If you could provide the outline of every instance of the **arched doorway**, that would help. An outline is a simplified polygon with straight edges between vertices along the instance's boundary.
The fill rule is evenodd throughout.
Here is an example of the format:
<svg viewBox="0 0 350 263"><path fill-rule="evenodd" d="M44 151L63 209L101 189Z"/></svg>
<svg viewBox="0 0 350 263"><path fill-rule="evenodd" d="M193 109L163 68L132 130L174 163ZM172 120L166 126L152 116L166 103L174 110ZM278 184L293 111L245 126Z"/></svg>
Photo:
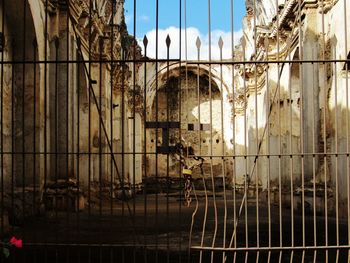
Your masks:
<svg viewBox="0 0 350 263"><path fill-rule="evenodd" d="M164 152L160 146L166 146L175 147L175 152L177 145L181 144L186 148L189 155L220 155L222 151L224 136L222 133L221 107L222 97L220 87L214 79L214 77L209 77L208 71L204 69L191 68L179 67L161 75L158 84L159 88L155 93L152 101L147 109L146 123L160 123L158 130L154 128L147 129L146 144L147 146L146 153L152 153L147 155L146 165L147 169L147 175L160 177L168 175L171 177L178 177L180 172L180 162L177 154ZM214 175L223 175L221 159L214 162ZM199 169L194 171L193 177L199 176Z"/></svg>

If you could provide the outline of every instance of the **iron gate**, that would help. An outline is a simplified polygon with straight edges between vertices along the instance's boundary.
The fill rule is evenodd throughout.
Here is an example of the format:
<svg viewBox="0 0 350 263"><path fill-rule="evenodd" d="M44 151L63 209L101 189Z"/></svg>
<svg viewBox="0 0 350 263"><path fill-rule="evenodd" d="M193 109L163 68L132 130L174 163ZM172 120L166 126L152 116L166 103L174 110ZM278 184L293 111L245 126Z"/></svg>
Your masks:
<svg viewBox="0 0 350 263"><path fill-rule="evenodd" d="M234 20L237 8L243 1L197 1L206 8L207 33L205 37L187 24L193 13L188 12L189 1L177 0L178 25L168 30L159 27L160 7L170 3L162 0L153 0L155 29L142 39L138 38L137 27L142 19L138 14L138 5L144 1L104 0L1 0L0 5L0 84L0 144L1 190L0 205L2 262L315 262L349 262L350 210L349 69L350 65L348 0L325 0L245 1L246 13L243 19L242 34L235 33ZM230 32L213 30L213 18L230 24ZM127 28L125 3L132 7L132 28ZM229 16L213 14L213 6L221 6L223 15L228 10ZM23 248L13 240L12 236L23 239Z"/></svg>

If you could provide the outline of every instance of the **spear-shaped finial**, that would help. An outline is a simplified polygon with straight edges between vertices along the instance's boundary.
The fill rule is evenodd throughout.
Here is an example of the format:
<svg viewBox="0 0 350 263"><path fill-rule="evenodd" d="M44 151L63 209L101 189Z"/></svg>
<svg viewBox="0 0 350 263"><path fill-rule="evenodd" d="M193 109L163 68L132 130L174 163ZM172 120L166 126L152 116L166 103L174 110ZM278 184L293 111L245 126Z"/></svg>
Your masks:
<svg viewBox="0 0 350 263"><path fill-rule="evenodd" d="M220 37L218 43L220 50L222 50L223 46L224 42L223 44L223 40L222 37Z"/></svg>
<svg viewBox="0 0 350 263"><path fill-rule="evenodd" d="M168 34L166 38L166 42L167 48L169 48L171 43L171 39L170 39L169 35Z"/></svg>
<svg viewBox="0 0 350 263"><path fill-rule="evenodd" d="M200 49L201 45L201 41L199 37L197 37L196 42L196 46L198 50Z"/></svg>
<svg viewBox="0 0 350 263"><path fill-rule="evenodd" d="M146 49L148 44L148 40L146 35L144 35L143 42L145 49Z"/></svg>
<svg viewBox="0 0 350 263"><path fill-rule="evenodd" d="M223 44L223 40L221 36L220 37L218 41L218 45L220 50L220 60L222 60L222 54L223 52L222 51L224 42Z"/></svg>
<svg viewBox="0 0 350 263"><path fill-rule="evenodd" d="M199 61L200 59L200 53L201 41L199 37L197 37L196 41L197 53L197 57Z"/></svg>

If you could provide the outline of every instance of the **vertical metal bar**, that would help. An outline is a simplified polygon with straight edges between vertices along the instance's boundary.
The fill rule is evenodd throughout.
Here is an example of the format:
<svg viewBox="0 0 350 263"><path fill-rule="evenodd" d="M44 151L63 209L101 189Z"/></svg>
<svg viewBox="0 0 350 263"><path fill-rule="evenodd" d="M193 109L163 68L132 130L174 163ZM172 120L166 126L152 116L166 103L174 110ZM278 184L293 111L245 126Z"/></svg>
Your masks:
<svg viewBox="0 0 350 263"><path fill-rule="evenodd" d="M271 173L270 164L271 166L270 157L270 121L269 117L271 104L270 106L270 98L269 77L269 43L268 38L265 38L264 47L265 45L266 55L267 66L266 73L266 109L270 109L267 111L266 122L267 122L266 127L266 132L267 136L266 140L266 144L267 166L267 191L268 197L267 195L268 216L268 247L271 248L272 246L272 235L271 214ZM268 254L268 262L270 262L271 258L271 251L269 251Z"/></svg>
<svg viewBox="0 0 350 263"><path fill-rule="evenodd" d="M37 82L36 75L36 68L37 64L36 62L37 50L37 46L36 39L34 39L33 42L33 75L34 73L33 82L33 132L33 211L35 214L36 208L36 158L36 116L37 112L36 105L37 103L36 98L37 94L36 89L37 89L36 80Z"/></svg>
<svg viewBox="0 0 350 263"><path fill-rule="evenodd" d="M208 195L207 191L205 178L204 174L202 174L203 188L204 186L205 196L205 205L204 212L202 229L201 238L201 245L203 248L204 244L205 234L207 221L208 213L208 206L209 204L208 199ZM197 83L198 103L198 122L200 123L201 118L200 89L200 65L198 61L197 67L198 68ZM201 43L199 38L197 38L197 51L198 60L199 62L200 60L200 49ZM199 262L202 262L203 258L203 252L201 249L199 257ZM201 145L200 147L200 155L201 153ZM199 128L199 133L201 133L200 129Z"/></svg>
<svg viewBox="0 0 350 263"><path fill-rule="evenodd" d="M24 0L23 5L23 44L22 63L23 61L22 70L22 117L21 115L22 129L22 209L23 217L25 217L25 211L26 207L25 202L25 188L26 184L25 177L26 158L25 153L26 148L25 145L25 106L26 108L25 99L25 95L26 89L25 85L26 79L26 62L25 64L26 58L26 29L27 31L26 22L27 1L25 0ZM24 228L23 231L23 238L25 238L24 232Z"/></svg>
<svg viewBox="0 0 350 263"><path fill-rule="evenodd" d="M91 215L91 101L91 92L90 88L91 82L91 60L92 38L92 28L90 25L89 27L88 44L89 48L88 55L88 83L89 87L88 92L88 195L88 225L90 225ZM92 23L92 0L89 0L89 25L93 24ZM90 260L91 248L90 246L88 252L89 256L89 260Z"/></svg>
<svg viewBox="0 0 350 263"><path fill-rule="evenodd" d="M192 187L194 192L196 203L195 208L192 214L191 221L190 230L189 239L188 256L188 260L187 262L189 263L191 259L191 254L192 238L193 226L194 228L195 215L197 214L199 206L198 198L196 192L194 184L192 184ZM203 168L201 167L200 167L201 169Z"/></svg>
<svg viewBox="0 0 350 263"><path fill-rule="evenodd" d="M317 244L317 230L316 211L316 204L317 206L316 199L316 164L315 153L317 152L316 139L315 141L316 133L315 128L317 124L316 125L315 116L316 112L315 109L315 105L312 101L312 133L313 137L312 142L313 148L313 152L312 156L313 160L313 167L312 165L313 171L313 222L313 243L316 248ZM312 65L312 85L313 93L314 95L315 83L315 66L313 62ZM317 256L317 250L315 250L314 253L314 262L316 262Z"/></svg>
<svg viewBox="0 0 350 263"><path fill-rule="evenodd" d="M224 111L223 98L224 100L223 91L223 73L222 64L220 64L220 86L221 96L220 100L221 126L221 159L223 187L224 210L223 223L223 248L227 247L226 246L226 242L227 220L227 205L226 188L226 184L225 180L226 176L225 161L225 144L224 123ZM219 45L220 53L220 61L222 62L223 57L222 55L223 41L221 37L220 38L218 44ZM226 261L226 255L225 251L223 251L222 260L223 263Z"/></svg>
<svg viewBox="0 0 350 263"><path fill-rule="evenodd" d="M239 212L237 220L237 225L244 204L244 218L245 240L245 247L247 248L249 247L248 222L248 188L249 184L248 182L249 178L248 169L248 158L247 160L248 151L247 146L248 148L247 135L247 109L248 108L244 107L244 161L245 165L244 169L245 173L244 184L244 194L241 206ZM243 48L243 72L247 71L246 70L246 41L247 40L243 39L242 50ZM246 250L245 255L245 263L249 262L248 261L248 253ZM246 95L244 95L245 105L248 105L248 103ZM247 90L246 81L244 81L244 91L246 91Z"/></svg>
<svg viewBox="0 0 350 263"><path fill-rule="evenodd" d="M199 206L198 198L197 197L194 184L192 182L192 188L193 186L196 202L196 206L192 214L192 217L190 231L189 244L189 248L188 263L191 261L191 256L190 252L191 252L193 228L194 227L195 215L197 214ZM197 80L196 84L197 96L197 101L198 107L197 111L198 115L198 121L197 123L199 128L201 121L200 123L201 118L200 111L200 67L198 62L197 67ZM196 42L197 52L197 56L199 62L200 59L200 49L201 43L199 37L197 37ZM198 129L199 147L199 156L201 156L201 132L200 128ZM203 161L200 167L201 171L202 173L203 169ZM204 188L205 186L205 180L204 182ZM202 176L204 175L201 173L201 177Z"/></svg>
<svg viewBox="0 0 350 263"><path fill-rule="evenodd" d="M185 1L185 7L184 11L185 15L184 14L185 40L185 61L189 60L188 59L188 46L187 27L187 5L186 0ZM185 97L188 98L189 98L189 93L188 88L189 90L188 83L188 66L186 62L185 64ZM181 118L181 122L188 126L188 116L186 113L184 121ZM184 111L187 112L188 112L189 108L187 103L184 103ZM189 156L189 151L187 147L186 150L186 156ZM181 76L181 71L180 74Z"/></svg>
<svg viewBox="0 0 350 263"><path fill-rule="evenodd" d="M103 137L102 139L101 124L101 120L104 116L100 116L98 126L98 136L99 140L98 149L98 160L99 170L98 168L99 174L98 180L99 182L99 215L100 215L99 219L101 220L102 212L102 193L103 189L102 189L104 182L102 176L102 143ZM99 100L98 102L101 112L103 108L102 101L102 65L103 67L102 61L102 57L103 39L99 37L99 66L98 64L99 71L98 75L99 83ZM102 239L99 241L102 242Z"/></svg>
<svg viewBox="0 0 350 263"><path fill-rule="evenodd" d="M279 241L281 248L283 245L283 222L282 217L283 219L282 208L282 193L281 170L281 112L280 103L281 97L280 93L281 85L280 83L281 79L281 75L280 73L282 70L280 63L277 63L277 71L279 75L278 78L277 85L276 90L277 88L277 97L278 117L278 172L278 198L279 202L278 206L279 210ZM279 60L280 54L280 42L279 44L280 36L279 28L280 26L279 15L277 12L277 33L276 37L277 41L277 56ZM280 263L282 259L282 251L280 251L279 260ZM294 230L294 225L292 225L292 238L293 240ZM277 6L276 4L277 9L276 9L278 13L278 1L276 0ZM293 257L293 252L292 250L291 261L292 263ZM291 194L292 196L292 191Z"/></svg>
<svg viewBox="0 0 350 263"><path fill-rule="evenodd" d="M257 25L256 16L257 12L256 11L257 7L256 6L256 0L253 1L254 9L253 23L254 31L254 52L255 56L254 61L254 73L255 103L255 123L256 127L255 129L256 135L255 133L256 139L256 156L254 160L254 167L256 167L255 172L255 188L256 194L255 192L256 198L256 237L257 247L261 246L260 245L260 241L259 214L259 164L258 166L259 160L259 137L258 114L258 105L257 82L257 66L256 62L257 50L257 36L256 23ZM259 260L259 251L257 251L256 262L260 261ZM253 174L250 175L253 176Z"/></svg>
<svg viewBox="0 0 350 263"><path fill-rule="evenodd" d="M87 255L88 253L88 263L91 263L91 256L92 252L91 251L91 247L89 247L88 251ZM91 1L92 0L90 0L90 1Z"/></svg>
<svg viewBox="0 0 350 263"><path fill-rule="evenodd" d="M302 246L305 247L305 239L306 241L305 232L305 163L304 156L305 158L305 153L304 128L305 130L304 123L304 103L305 105L304 97L303 76L304 64L300 63L299 71L300 101L300 137L301 159L301 186L302 190L301 194L302 210ZM298 0L298 15L299 21L298 19L299 35L299 60L303 60L304 56L303 55L303 45L302 41L303 34L301 26L301 0ZM305 250L302 250L302 263L305 259Z"/></svg>
<svg viewBox="0 0 350 263"><path fill-rule="evenodd" d="M170 258L169 249L170 242L169 239L169 150L166 155L166 207L166 222L167 226L166 241L167 253L166 258L167 256L167 262L169 262L169 256ZM166 39L167 53L167 62L166 68L167 66L166 73L166 81L165 94L167 103L166 104L166 115L167 129L169 133L169 114L170 116L169 107L170 100L169 95L170 90L169 87L169 65L170 53L169 55L170 49L170 39L169 34ZM170 98L173 99L175 98ZM169 146L169 141L168 144Z"/></svg>
<svg viewBox="0 0 350 263"><path fill-rule="evenodd" d="M0 133L1 139L0 137L1 143L0 147L1 149L1 157L0 161L1 171L1 201L0 206L1 204L1 210L0 214L1 220L0 235L3 236L4 234L4 221L5 217L4 212L4 163L4 148L3 137L4 139L3 132L4 119L3 116L4 116L3 111L4 111L3 107L4 99L3 100L4 88L4 52L1 52L1 85L0 104L1 110L0 114L1 122ZM5 25L4 26L5 20L5 1L7 0L3 0L2 3L2 14L1 29L1 33L2 31L5 36L5 29L4 31ZM5 43L2 44L5 45Z"/></svg>
<svg viewBox="0 0 350 263"><path fill-rule="evenodd" d="M114 172L113 167L113 160L112 156L115 156L114 149L113 124L113 112L114 108L113 99L114 73L115 67L114 60L116 59L114 56L114 21L115 11L116 5L115 7L116 2L112 0L111 1L110 0L111 4L112 11L110 23L111 30L110 41L110 56L111 60L110 73L109 77L110 79L110 106L109 104L110 110L110 141L111 147L110 168L109 166L110 172L110 214L112 217L113 213L113 201L114 195L113 190L114 192L113 185L114 182L113 177ZM111 253L111 258L112 258L114 250L112 248Z"/></svg>
<svg viewBox="0 0 350 263"><path fill-rule="evenodd" d="M235 96L235 81L234 83L235 75L235 65L232 65L232 101L233 99L232 108L232 144L233 149L232 151L234 156L232 160L233 170L232 172L233 178L232 182L233 186L233 230L229 246L230 248L233 245L235 249L237 246L237 227L236 220L237 222L236 203L236 161L235 157L236 153L236 124L235 126L236 119ZM230 1L231 6L230 10L231 28L231 55L233 62L235 59L235 54L234 49L235 45L234 40L234 10L235 12L234 0ZM233 257L233 262L235 262L237 253L235 251Z"/></svg>
<svg viewBox="0 0 350 263"><path fill-rule="evenodd" d="M125 84L126 86L125 79L125 75L126 67L125 63L126 57L126 51L122 44L122 49L121 76L121 121L122 119L121 126L121 178L121 186L123 194L124 196L125 182L125 124L126 120L125 115ZM122 203L122 223L124 223L125 218L125 205L123 201Z"/></svg>
<svg viewBox="0 0 350 263"><path fill-rule="evenodd" d="M324 82L322 83L325 83L324 90L324 104L323 119L323 123L324 127L323 127L324 155L323 159L325 168L324 171L324 199L325 199L324 203L325 207L324 211L325 221L325 246L328 246L328 195L327 168L326 170L327 164L327 124L326 126L327 118L327 103L328 105L327 98L327 87L326 85L327 81L326 70L327 64L324 64ZM321 8L322 40L323 51L322 52L322 60L325 61L326 55L325 26L325 19L324 0L321 0ZM326 258L326 263L328 263L328 250L326 249Z"/></svg>
<svg viewBox="0 0 350 263"><path fill-rule="evenodd" d="M273 98L273 104L275 99L275 97L276 93L278 98L277 100L278 114L277 119L278 117L278 127L279 131L278 140L278 191L278 198L279 220L279 244L281 248L283 244L283 236L282 231L283 227L282 218L282 204L281 195L282 197L281 188L281 155L280 157L281 151L281 134L280 127L281 129L280 114L280 109L278 105L279 105L280 99L280 72L281 70L280 63L277 63L277 72L278 76L277 85L274 97ZM279 61L280 53L280 42L279 44L280 34L279 29L280 23L278 9L279 3L278 5L278 0L275 1L276 11L276 25L277 31L276 35L277 49L277 58ZM280 251L279 256L279 262L281 262L282 258L282 251ZM293 227L294 227L292 222L292 241L293 239ZM292 261L293 255L293 251L292 250L291 263Z"/></svg>
<svg viewBox="0 0 350 263"><path fill-rule="evenodd" d="M349 155L350 147L349 136L350 130L349 111L347 111L346 116L346 152L348 153L346 156L346 162L347 194L347 226L348 232L347 236L348 240L348 244L350 244L350 160ZM348 47L348 39L347 41L348 34L348 30L346 18L347 18L347 1L345 0L343 1L344 9L344 40L345 56L347 59ZM346 76L345 80L346 98L346 108L349 109L349 63L345 63ZM347 259L348 257L348 262L350 259L350 251L349 249Z"/></svg>
<svg viewBox="0 0 350 263"><path fill-rule="evenodd" d="M212 185L213 199L214 217L215 223L213 236L212 243L212 247L215 247L218 225L218 213L217 209L216 196L215 181L213 171L213 122L212 101L212 81L211 64L209 64L209 102L210 134L210 170ZM209 57L209 61L210 63L212 59L211 46L211 2L212 1L208 0L208 33ZM212 251L211 254L211 262L215 261L214 260L214 251Z"/></svg>
<svg viewBox="0 0 350 263"><path fill-rule="evenodd" d="M15 154L16 149L15 148L15 108L14 106L15 100L15 70L14 55L15 43L13 39L12 42L12 51L11 58L12 56L11 73L11 124L11 150L12 154L11 163L11 211L13 214L14 210L14 194L15 174L14 166L15 164L15 157L17 157ZM13 225L10 230L13 231Z"/></svg>
<svg viewBox="0 0 350 263"><path fill-rule="evenodd" d="M158 110L159 112L158 84L159 86L158 79L158 64L157 59L158 61L159 43L159 0L156 0L156 62L155 64L156 76L156 122L158 123L159 119ZM158 225L159 221L159 208L158 191L156 191L155 206L155 222L156 226ZM159 232L158 228L156 228L155 239L155 247L156 251L155 255L156 257L155 262L158 263L158 238ZM156 172L155 170L156 183L157 187L159 183L158 180L159 173L158 175L158 151L156 150L155 159L155 164ZM157 149L158 139L158 124L156 130L155 135L155 150L156 148ZM155 188L158 189L158 187Z"/></svg>
<svg viewBox="0 0 350 263"><path fill-rule="evenodd" d="M103 190L102 188L104 184L104 178L102 178L102 145L103 141L102 134L101 129L102 131L102 120L104 116L102 116L103 107L102 102L102 66L103 68L102 59L103 39L101 36L99 39L99 66L98 64L99 71L98 75L99 89L99 93L98 91L99 98L98 103L100 108L100 112L98 114L102 113L101 114L98 125L98 136L99 140L98 149L98 163L99 167L98 170L99 192L99 220L102 225L102 200ZM100 263L102 262L102 245L103 239L102 235L99 235L99 241Z"/></svg>
<svg viewBox="0 0 350 263"><path fill-rule="evenodd" d="M76 57L77 61L76 70L77 85L76 89L77 99L77 103L76 107L77 113L77 134L76 138L77 156L76 168L77 178L77 196L76 219L77 225L78 239L80 236L80 204L80 152L80 120L81 122L80 115L80 108L81 104L80 100L81 92L82 87L80 86L82 85L80 77L81 73L81 58L79 53L77 49L76 52ZM78 42L81 39L77 39Z"/></svg>
<svg viewBox="0 0 350 263"><path fill-rule="evenodd" d="M92 67L91 62L92 53L91 55L92 45L92 26L91 28L92 20L92 1L94 0L89 0L89 23L88 46L89 47L88 54L88 83L89 87L88 92L88 215L89 223L90 225L91 215L91 180L92 176L91 171L91 135L91 105L92 101L91 98L92 96L90 88L91 82L91 71ZM91 249L89 246L89 253L91 253Z"/></svg>
<svg viewBox="0 0 350 263"><path fill-rule="evenodd" d="M147 104L147 63L145 59L144 66L144 84L143 91L144 89L143 98L143 105L144 105L143 109L144 123L143 121L144 133L144 138L143 136L144 142L144 153L143 157L144 157L143 161L144 173L144 187L143 191L144 203L144 225L143 223L144 231L143 230L144 238L144 259L145 263L147 262L147 229L148 225L147 208L147 135L146 131L147 113L147 108L146 110ZM147 47L148 41L146 36L145 35L143 40L144 48L144 55L146 59L147 57Z"/></svg>
<svg viewBox="0 0 350 263"><path fill-rule="evenodd" d="M69 160L71 157L70 153L69 140L69 123L74 124L71 122L69 122L70 118L69 119L70 107L70 102L73 106L74 101L72 96L72 104L70 101L70 86L72 83L70 80L70 71L71 63L69 63L72 58L71 57L71 53L70 48L71 50L70 41L70 25L69 27L70 21L69 11L70 7L70 0L65 0L67 1L66 28L67 34L66 32L67 37L66 42L66 57L67 61L66 66L66 113L65 111L66 117L66 131L65 129L66 137L65 145L66 147L65 161L66 163L66 181L68 186L69 180ZM70 206L68 196L69 196L67 188L66 207L67 211L66 216L66 222L67 226L69 225L70 217ZM68 230L68 238L70 237L70 233ZM73 125L71 129L73 135ZM67 251L69 257L69 247ZM73 116L73 112L71 112L71 116Z"/></svg>
<svg viewBox="0 0 350 263"><path fill-rule="evenodd" d="M136 119L135 121L136 115L136 101L135 97L136 87L136 45L136 24L137 6L137 2L138 1L134 0L134 12L133 17L134 21L133 26L133 34L135 41L133 41L132 50L133 48L133 74L132 79L134 92L133 93L133 98L132 121L132 128L133 134L132 138L133 142L132 144L133 146L132 153L133 151L132 158L133 156L132 175L133 175L132 182L132 188L131 186L132 193L130 194L134 195L136 194L136 190L135 186L136 180L136 174L135 176L136 170L136 159L135 161L136 155ZM133 223L133 227L135 230L136 208L135 197L134 199L133 197L133 213L132 219ZM134 248L133 255L133 262L135 263L136 257L135 250Z"/></svg>
<svg viewBox="0 0 350 263"><path fill-rule="evenodd" d="M185 14L184 18L185 36L185 61L189 60L188 59L188 49L187 26L187 5L186 0L185 1L185 11L184 9ZM188 76L188 66L186 62L185 65L185 97L188 98L189 98ZM188 127L188 114L185 114L185 117L183 121L181 118L181 122L185 124L186 127ZM189 110L188 104L186 103L184 103L184 111L187 113ZM186 149L186 156L189 156L189 151L187 146ZM181 71L180 74L181 76Z"/></svg>
<svg viewBox="0 0 350 263"><path fill-rule="evenodd" d="M54 79L55 83L54 85L55 93L54 100L55 100L54 104L55 110L54 108L55 132L54 141L55 145L54 147L55 151L54 155L55 159L55 182L57 185L58 177L58 157L59 159L58 150L58 106L59 108L58 101L58 72L59 68L58 67L59 63L56 63L55 66L55 75ZM59 40L55 38L55 56L56 62L58 62L59 58L58 59L59 47ZM56 221L58 216L57 200L55 203L55 215ZM55 190L55 194L57 197L57 193L58 189ZM57 232L56 230L56 240L57 238Z"/></svg>
<svg viewBox="0 0 350 263"><path fill-rule="evenodd" d="M47 175L47 171L48 165L47 166L48 156L48 127L47 123L48 109L48 97L50 93L51 92L48 92L47 82L48 70L48 37L48 0L45 0L45 15L44 42L45 40L44 47L44 100L44 132L43 130L44 136L44 169L44 174L43 191L42 196L46 196ZM47 262L47 258L45 255L45 262ZM47 249L45 249L45 254L47 251Z"/></svg>
<svg viewBox="0 0 350 263"><path fill-rule="evenodd" d="M67 8L66 21L66 64L65 62L66 70L65 75L66 73L65 101L64 103L66 108L65 113L66 122L65 133L65 140L64 144L65 148L65 152L60 155L64 158L62 158L65 162L65 178L61 178L66 180L66 184L68 185L69 177L68 171L69 161L69 88L70 84L69 79L70 76L69 71L70 65L69 60L70 62L70 53L69 49L70 49L69 39L70 35L69 32L69 11L68 11L70 7L70 0L66 0ZM68 227L69 221L69 213L68 188L67 190L65 203L66 209L66 224ZM69 252L68 248L65 249L67 255ZM68 239L70 234L67 230L67 237Z"/></svg>
<svg viewBox="0 0 350 263"><path fill-rule="evenodd" d="M110 67L110 71L109 78L110 84L109 88L110 92L109 104L110 116L110 123L109 121L110 129L110 147L111 145L110 152L111 153L109 170L110 176L109 180L110 186L110 215L112 218L113 214L114 189L113 170L113 159L114 155L113 140L114 142L113 133L113 112L114 108L113 99L113 87L114 83L113 80L114 74L113 76L114 70L114 61L115 59L113 50L114 48L114 26L115 6L116 2L111 0L111 16L109 24L111 29L110 40L110 60L111 58ZM114 250L112 246L110 249L110 262L112 263L114 255ZM108 124L107 119L107 114L106 117L106 125ZM106 101L106 109L107 107L107 100ZM105 89L107 94L107 88L106 89ZM106 162L107 165L107 159ZM106 179L107 182L107 176ZM106 67L107 69L107 64Z"/></svg>
<svg viewBox="0 0 350 263"><path fill-rule="evenodd" d="M294 65L294 63L290 63L289 66L289 74L288 89L290 101L289 110L290 119L289 120L289 128L290 132L289 136L290 158L289 157L290 177L290 194L291 216L290 214L291 222L291 246L294 247L294 199L293 201L294 193L294 178L293 169L294 171L293 158L294 154L293 150L292 129L293 129L292 116L293 111L292 104L292 69ZM291 55L289 52L288 57L291 62ZM293 252L292 250L291 257L291 262L293 259Z"/></svg>
<svg viewBox="0 0 350 263"><path fill-rule="evenodd" d="M336 222L336 245L339 246L339 182L338 165L339 167L338 156L339 151L338 144L338 137L339 139L338 132L338 93L337 72L337 62L334 62L334 89L335 93L334 97L335 105L335 192ZM336 252L336 262L338 262L339 258L339 249L337 249ZM337 57L336 48L334 48L334 58L336 59Z"/></svg>
<svg viewBox="0 0 350 263"><path fill-rule="evenodd" d="M289 137L290 152L291 154L289 159L290 175L290 203L291 207L290 211L291 215L291 246L294 247L294 199L294 176L293 172L294 168L294 162L293 155L294 157L293 146L292 133L293 125L293 121L292 117L293 111L292 104L290 104L289 111L290 118L289 127L290 132ZM289 80L288 84L289 88L289 97L292 98L292 85L291 81L292 77L292 68L294 64L293 63L289 65L290 69L289 70ZM294 250L292 250L291 253L290 262L292 263L293 261L294 254ZM283 244L282 238L280 233L280 246L284 245ZM280 253L280 263L282 259L282 253ZM289 60L291 60L291 56L292 55L288 54L289 58ZM280 220L280 225L282 222L280 218ZM280 202L280 208L281 206L281 200ZM281 232L281 227L280 230Z"/></svg>
<svg viewBox="0 0 350 263"><path fill-rule="evenodd" d="M179 51L179 55L180 67L181 65L182 55L182 27L183 21L182 12L182 8L184 8L184 16L186 20L187 18L187 4L186 0L179 0ZM181 67L180 68L180 75L178 83L179 97L178 96L179 102L179 116L178 120L181 124L182 104L182 94L181 89L182 91L181 72ZM178 217L179 221L181 220L182 216L182 190L180 187L179 192L179 204ZM182 244L181 239L182 241L182 233L183 232L179 231L179 255L178 259L180 263L182 259ZM178 172L179 176L179 180L181 183L182 177L182 164L180 159L179 162L179 168ZM179 136L179 142L181 143L182 134L180 126L178 130ZM191 256L190 254L187 259L190 260ZM185 21L185 28L187 24ZM181 2L184 1L184 4Z"/></svg>

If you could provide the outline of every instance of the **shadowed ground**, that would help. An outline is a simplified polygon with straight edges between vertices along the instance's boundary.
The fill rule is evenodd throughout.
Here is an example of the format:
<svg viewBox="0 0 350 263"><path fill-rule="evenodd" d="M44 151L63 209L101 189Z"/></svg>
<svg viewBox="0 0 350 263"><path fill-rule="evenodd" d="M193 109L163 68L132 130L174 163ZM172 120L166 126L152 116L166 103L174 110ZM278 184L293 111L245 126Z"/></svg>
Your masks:
<svg viewBox="0 0 350 263"><path fill-rule="evenodd" d="M190 207L184 206L179 193L171 194L141 194L128 201L130 213L125 202L105 200L90 205L80 212L63 212L49 211L43 215L31 218L25 221L23 225L14 229L23 238L26 245L24 250L16 253L16 262L35 262L166 262L187 262L190 231L192 214L196 206L196 200L193 200ZM270 205L271 218L269 222L267 203L259 201L259 209L257 210L256 199L248 199L247 222L245 218L245 211L244 206L237 226L236 247L269 247L280 247L280 234L282 234L282 246L287 247L291 246L291 210L287 208L282 209L282 233L280 233L280 221L278 205ZM217 220L215 219L213 196L209 191L206 226L202 244L202 235L205 210L205 191L197 191L198 203L198 210L195 216L191 242L192 246L212 246L215 230L217 226L214 247L223 247L224 237L224 227L226 227L225 246L229 246L234 226L234 202L231 190L226 193L226 221L225 212L224 193L220 192L216 194ZM313 215L310 211L306 211L305 222L305 246L313 246L315 239L318 246L325 245L325 220L324 216L317 216L314 221ZM254 251L249 251L248 262L256 262L258 254L260 262L267 262L269 257L271 262L278 262L280 256L282 262L290 262L291 251L284 250L281 256L278 250L270 254L266 251L258 253ZM294 211L294 246L303 246L302 211ZM235 256L237 262L244 262L246 253L242 251L235 254L231 252L224 253L218 252L213 253L214 262L222 262L222 257L226 257L226 262L233 262ZM336 245L336 222L334 217L328 217L328 245ZM346 222L339 220L339 245L347 245L347 231ZM304 262L313 262L315 254L313 250L308 250L304 256ZM293 253L293 262L301 262L303 258L302 250L298 250ZM316 262L325 262L325 250L318 250L316 256ZM190 262L198 262L200 256L198 251L192 249ZM347 262L347 251L339 250L339 262ZM203 262L211 262L211 252L203 252L202 256ZM236 196L236 216L242 201L242 196ZM329 251L329 262L335 261L336 251ZM314 223L316 223L316 238L314 230Z"/></svg>

